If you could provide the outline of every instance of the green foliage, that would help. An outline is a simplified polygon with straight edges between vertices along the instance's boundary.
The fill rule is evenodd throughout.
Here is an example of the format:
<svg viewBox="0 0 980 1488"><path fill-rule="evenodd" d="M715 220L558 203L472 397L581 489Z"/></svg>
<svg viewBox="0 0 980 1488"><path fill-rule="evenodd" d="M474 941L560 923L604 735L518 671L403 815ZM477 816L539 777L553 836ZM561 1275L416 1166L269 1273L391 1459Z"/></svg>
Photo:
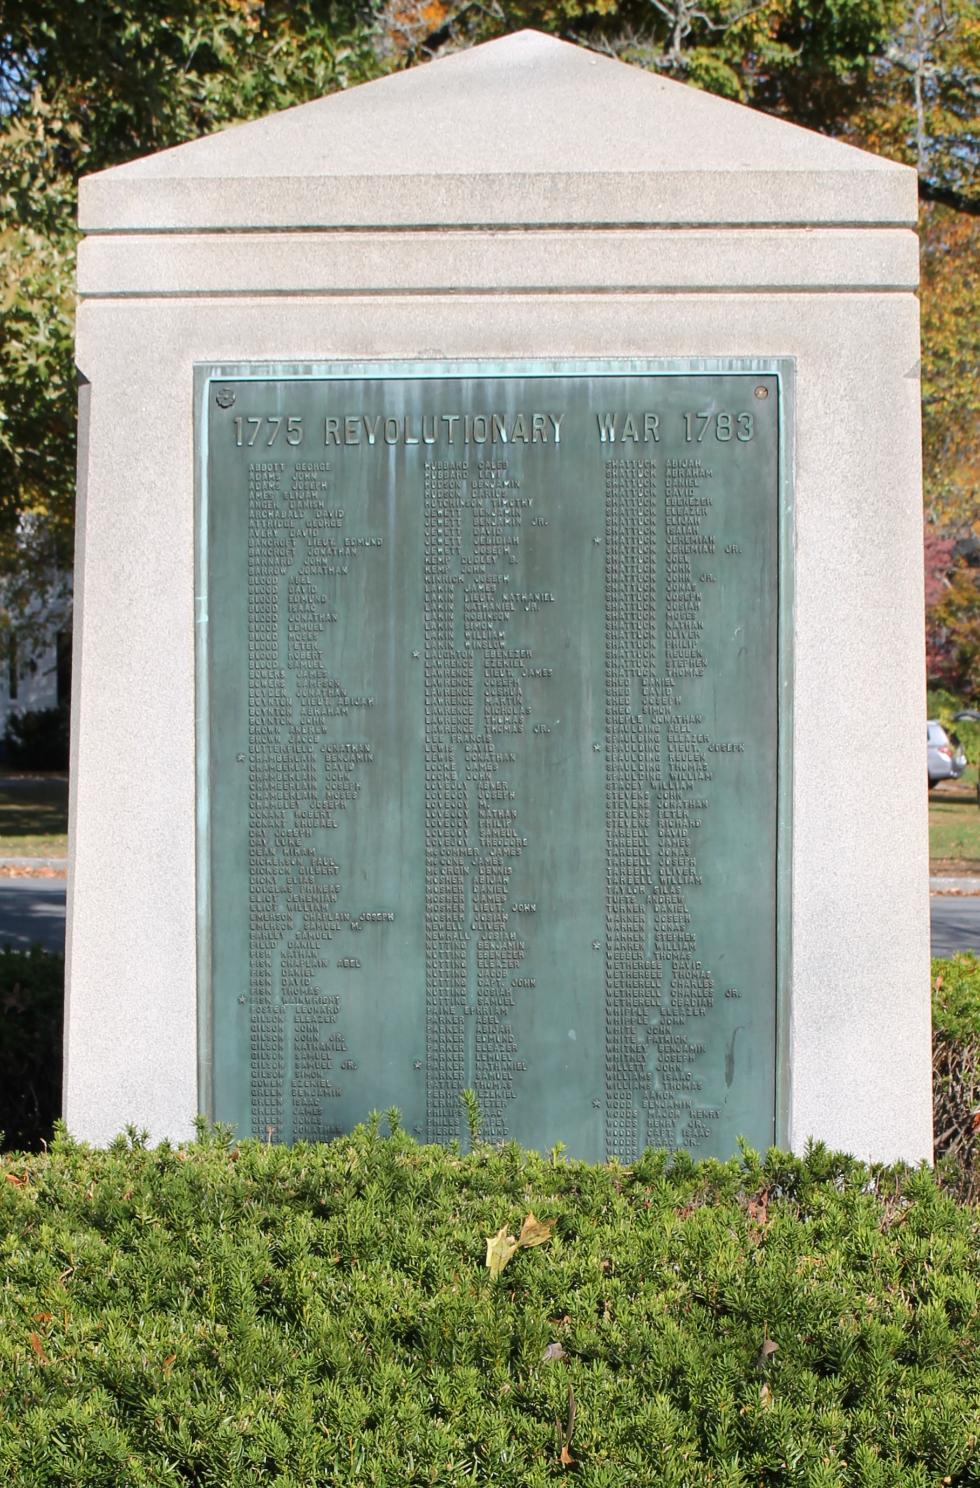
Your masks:
<svg viewBox="0 0 980 1488"><path fill-rule="evenodd" d="M835 129L849 116L873 75L874 58L886 45L896 13L892 0L767 0L748 6L740 0L658 0L574 0L501 0L492 7L448 4L443 0L389 0L383 13L388 41L404 60L415 61L447 45L467 45L528 26L562 35L680 80L825 129Z"/></svg>
<svg viewBox="0 0 980 1488"><path fill-rule="evenodd" d="M69 707L65 704L55 708L25 711L10 716L2 740L7 762L16 769L51 771L67 770L69 751Z"/></svg>
<svg viewBox="0 0 980 1488"><path fill-rule="evenodd" d="M976 1215L940 1193L928 1173L870 1169L816 1147L803 1160L781 1153L701 1165L649 1153L631 1167L548 1162L511 1144L465 1156L364 1128L326 1147L213 1142L149 1150L136 1131L99 1153L60 1137L49 1155L6 1159L0 1181L5 1285L0 1295L0 1478L18 1488L76 1485L402 1485L483 1483L498 1488L540 1488L564 1476L559 1448L567 1443L579 1481L594 1488L827 1484L902 1488L974 1483L980 1382L980 1240ZM558 1220L549 1244L520 1251L497 1282L484 1268L486 1236L533 1210Z"/></svg>
<svg viewBox="0 0 980 1488"><path fill-rule="evenodd" d="M5 285L0 308L0 645L16 632L23 651L48 639L38 621L37 597L47 595L52 629L63 628L71 597L57 585L58 574L71 567L75 471L74 279L76 187L79 176L362 81L380 71L371 11L352 0L40 0L4 6L0 31L0 275Z"/></svg>
<svg viewBox="0 0 980 1488"><path fill-rule="evenodd" d="M972 699L980 699L980 570L961 562L949 575L942 599L929 611L929 622L936 637L935 652L938 658L940 675Z"/></svg>
<svg viewBox="0 0 980 1488"><path fill-rule="evenodd" d="M976 374L980 345L975 305L980 243L978 184L980 177L980 14L974 0L896 0L886 44L877 51L868 87L849 116L844 137L913 166L918 171L921 200L923 465L926 509L932 520L956 537L980 531L976 496L979 467L980 391ZM964 633L966 649L980 657L980 592L972 576L964 575L948 614L935 618L936 625ZM951 674L959 687L980 687L980 659L969 681L970 657L959 657ZM961 636L952 636L952 651L961 650Z"/></svg>
<svg viewBox="0 0 980 1488"><path fill-rule="evenodd" d="M956 733L971 764L980 766L980 724L967 720L954 721L954 714L972 706L970 700L940 688L930 688L927 693L927 718L939 720L948 731Z"/></svg>
<svg viewBox="0 0 980 1488"><path fill-rule="evenodd" d="M479 1144L480 1140L482 1121L482 1116L477 1095L473 1089L464 1089L460 1094L460 1103L464 1111L470 1145L474 1148Z"/></svg>
<svg viewBox="0 0 980 1488"><path fill-rule="evenodd" d="M947 959L935 959L932 964L933 1052L933 1099L936 1161L945 1183L961 1198L972 1203L980 1199L980 957L969 952Z"/></svg>
<svg viewBox="0 0 980 1488"><path fill-rule="evenodd" d="M971 952L948 958L937 958L932 961L933 991L932 1007L934 1031L942 1037L963 1042L970 1041L980 1044L980 956Z"/></svg>
<svg viewBox="0 0 980 1488"><path fill-rule="evenodd" d="M0 1128L5 1148L37 1148L51 1136L54 1122L61 1112L62 1070L62 1031L64 992L64 957L35 947L25 952L4 946L0 951Z"/></svg>
<svg viewBox="0 0 980 1488"><path fill-rule="evenodd" d="M961 536L973 530L980 537L980 516L976 496L980 470L980 384L975 373L980 362L980 327L975 311L975 289L980 253L980 217L935 204L926 204L920 223L922 282L922 323L923 469L927 507L934 519Z"/></svg>
<svg viewBox="0 0 980 1488"><path fill-rule="evenodd" d="M916 167L923 197L976 212L980 141L977 80L980 69L980 19L974 0L897 0L892 6L887 41L875 57L872 86L852 122L869 146Z"/></svg>
<svg viewBox="0 0 980 1488"><path fill-rule="evenodd" d="M382 72L529 25L554 32L700 87L916 163L925 195L958 207L976 205L976 83L980 30L971 0L673 0L500 0L489 6L417 0L32 0L5 5L0 35L0 316L0 643L16 631L23 650L42 643L36 598L46 594L53 627L63 628L71 597L56 581L71 563L74 469L73 275L76 177L379 76ZM975 222L968 214L935 210L925 220L923 293L926 503L943 530L960 531L975 519L976 432L975 323L969 304L977 257ZM965 619L960 603L951 619L973 649L976 603Z"/></svg>

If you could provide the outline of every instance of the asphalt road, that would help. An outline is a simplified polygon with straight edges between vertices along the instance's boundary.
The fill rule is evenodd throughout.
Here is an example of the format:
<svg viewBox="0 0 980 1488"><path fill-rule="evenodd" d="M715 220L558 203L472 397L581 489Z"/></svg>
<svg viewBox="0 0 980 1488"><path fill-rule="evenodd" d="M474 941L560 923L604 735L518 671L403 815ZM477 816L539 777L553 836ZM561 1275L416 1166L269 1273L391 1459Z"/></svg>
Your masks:
<svg viewBox="0 0 980 1488"><path fill-rule="evenodd" d="M932 955L937 956L948 956L963 950L980 951L980 895L965 896L943 895L931 897L932 917Z"/></svg>
<svg viewBox="0 0 980 1488"><path fill-rule="evenodd" d="M62 951L64 947L65 923L65 879L0 878L0 944L25 949L38 942L45 950Z"/></svg>
<svg viewBox="0 0 980 1488"><path fill-rule="evenodd" d="M48 950L62 950L64 941L65 883L62 879L12 878L0 880L0 943L22 948L38 943ZM944 957L960 950L980 950L980 895L933 895L931 899L932 925L932 953Z"/></svg>

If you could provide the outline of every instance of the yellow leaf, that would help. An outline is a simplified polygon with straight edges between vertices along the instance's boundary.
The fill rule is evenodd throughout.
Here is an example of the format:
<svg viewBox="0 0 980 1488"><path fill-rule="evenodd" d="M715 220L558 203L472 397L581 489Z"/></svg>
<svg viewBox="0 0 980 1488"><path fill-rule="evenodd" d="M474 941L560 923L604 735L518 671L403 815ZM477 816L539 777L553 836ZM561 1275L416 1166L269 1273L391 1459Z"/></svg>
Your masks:
<svg viewBox="0 0 980 1488"><path fill-rule="evenodd" d="M542 1222L536 1219L532 1212L528 1214L523 1223L517 1244L524 1249L545 1243L551 1238L555 1223L554 1219Z"/></svg>
<svg viewBox="0 0 980 1488"><path fill-rule="evenodd" d="M491 1237L486 1237L487 1250L485 1263L490 1272L492 1279L497 1279L518 1248L518 1242L513 1235L508 1235L506 1223L500 1229L496 1235Z"/></svg>

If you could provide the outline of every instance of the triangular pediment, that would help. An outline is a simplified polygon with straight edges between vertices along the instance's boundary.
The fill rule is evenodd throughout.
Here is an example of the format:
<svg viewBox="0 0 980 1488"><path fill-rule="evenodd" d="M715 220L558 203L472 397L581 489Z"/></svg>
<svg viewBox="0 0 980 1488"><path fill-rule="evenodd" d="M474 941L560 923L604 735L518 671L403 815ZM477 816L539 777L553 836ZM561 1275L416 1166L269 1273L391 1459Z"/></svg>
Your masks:
<svg viewBox="0 0 980 1488"><path fill-rule="evenodd" d="M109 229L256 226L396 226L585 223L663 223L908 220L910 189L914 213L914 175L907 168L698 90L536 32L526 31L102 172L82 183L82 227Z"/></svg>

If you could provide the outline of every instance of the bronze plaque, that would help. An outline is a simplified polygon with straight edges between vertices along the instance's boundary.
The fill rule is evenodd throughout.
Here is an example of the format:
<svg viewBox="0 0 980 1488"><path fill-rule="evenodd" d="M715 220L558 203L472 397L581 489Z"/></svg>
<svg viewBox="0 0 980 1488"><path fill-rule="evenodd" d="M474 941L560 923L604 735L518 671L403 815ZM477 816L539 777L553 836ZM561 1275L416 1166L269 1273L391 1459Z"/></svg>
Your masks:
<svg viewBox="0 0 980 1488"><path fill-rule="evenodd" d="M202 1085L211 1115L277 1141L330 1138L392 1104L420 1137L444 1142L464 1135L460 1091L477 1091L486 1136L546 1148L561 1141L574 1156L631 1158L647 1145L728 1157L739 1135L763 1148L776 1138L776 1004L782 916L779 864L785 835L780 653L786 364L741 361L720 364L200 369L198 388L202 459L199 507Z"/></svg>

